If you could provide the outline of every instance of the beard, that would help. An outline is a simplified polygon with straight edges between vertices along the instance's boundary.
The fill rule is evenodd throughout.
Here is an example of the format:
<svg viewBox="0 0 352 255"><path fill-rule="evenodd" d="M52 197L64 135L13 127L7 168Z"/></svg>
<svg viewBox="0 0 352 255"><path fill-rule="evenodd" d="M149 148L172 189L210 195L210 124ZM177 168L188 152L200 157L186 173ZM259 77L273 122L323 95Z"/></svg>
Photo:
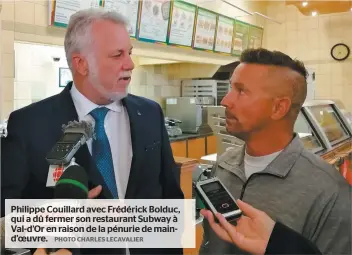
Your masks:
<svg viewBox="0 0 352 255"><path fill-rule="evenodd" d="M228 127L226 127L226 131L231 135L241 140L246 142L247 141L254 135L257 133L259 133L268 128L268 124L269 125L267 120L262 120L258 122L249 126L248 125L244 125L240 123L237 124L236 127L232 126Z"/></svg>
<svg viewBox="0 0 352 255"><path fill-rule="evenodd" d="M126 97L127 97L128 91L127 93L127 88L125 91L113 92L109 91L102 85L100 81L100 77L96 62L94 57L93 56L89 56L89 63L88 72L89 70L88 80L92 85L101 95L103 97L111 102L116 102L121 100Z"/></svg>
<svg viewBox="0 0 352 255"><path fill-rule="evenodd" d="M235 130L231 130L227 128L226 129L227 133L228 133L233 136L243 141L247 141L249 136L249 133L245 131L241 130L242 131Z"/></svg>

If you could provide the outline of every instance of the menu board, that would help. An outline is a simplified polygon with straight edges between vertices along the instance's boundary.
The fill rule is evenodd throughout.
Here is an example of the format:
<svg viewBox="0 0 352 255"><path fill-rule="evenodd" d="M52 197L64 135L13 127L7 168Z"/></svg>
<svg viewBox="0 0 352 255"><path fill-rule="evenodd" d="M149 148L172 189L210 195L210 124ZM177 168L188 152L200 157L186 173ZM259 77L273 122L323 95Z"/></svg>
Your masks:
<svg viewBox="0 0 352 255"><path fill-rule="evenodd" d="M214 44L215 32L216 26L217 14L207 10L198 7L197 20L194 43L194 48L209 50L213 50Z"/></svg>
<svg viewBox="0 0 352 255"><path fill-rule="evenodd" d="M139 0L105 0L104 3L104 8L110 11L115 11L119 13L125 17L128 21L128 31L130 36L132 37L136 37L136 33L138 18Z"/></svg>
<svg viewBox="0 0 352 255"><path fill-rule="evenodd" d="M156 42L165 42L166 44L167 39L168 27L169 23L170 7L171 4L169 0L143 0L142 5L141 12L139 24L139 39L142 40Z"/></svg>
<svg viewBox="0 0 352 255"><path fill-rule="evenodd" d="M249 30L249 41L248 48L259 48L262 46L263 30L262 28L258 27L252 25Z"/></svg>
<svg viewBox="0 0 352 255"><path fill-rule="evenodd" d="M233 35L234 27L234 19L228 18L220 15L218 19L218 21L216 37L215 51L231 54L232 50Z"/></svg>
<svg viewBox="0 0 352 255"><path fill-rule="evenodd" d="M234 39L233 48L233 54L236 55L240 55L242 52L243 51L248 48L248 44L249 28L249 24L236 20L235 25Z"/></svg>
<svg viewBox="0 0 352 255"><path fill-rule="evenodd" d="M82 9L94 8L98 8L100 5L100 0L56 0L55 6L55 10L53 20L54 25L57 26L65 27L68 25L71 15Z"/></svg>
<svg viewBox="0 0 352 255"><path fill-rule="evenodd" d="M196 6L190 4L185 2L181 1L174 0L171 17L170 23L171 22L169 35L169 39L168 43L173 44L192 47L193 34L194 28L194 24L196 12Z"/></svg>

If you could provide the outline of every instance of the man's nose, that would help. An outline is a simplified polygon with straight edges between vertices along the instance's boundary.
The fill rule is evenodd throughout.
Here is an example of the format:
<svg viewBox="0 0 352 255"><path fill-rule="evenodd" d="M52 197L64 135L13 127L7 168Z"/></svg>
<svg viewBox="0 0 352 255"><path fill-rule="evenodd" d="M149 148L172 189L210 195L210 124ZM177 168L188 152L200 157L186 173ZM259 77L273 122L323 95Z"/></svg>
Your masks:
<svg viewBox="0 0 352 255"><path fill-rule="evenodd" d="M131 56L129 55L128 55L125 60L124 65L124 69L127 70L133 70L134 68L134 63Z"/></svg>
<svg viewBox="0 0 352 255"><path fill-rule="evenodd" d="M222 99L220 104L225 107L230 107L231 103L230 96L230 92L229 92L222 98L224 99Z"/></svg>

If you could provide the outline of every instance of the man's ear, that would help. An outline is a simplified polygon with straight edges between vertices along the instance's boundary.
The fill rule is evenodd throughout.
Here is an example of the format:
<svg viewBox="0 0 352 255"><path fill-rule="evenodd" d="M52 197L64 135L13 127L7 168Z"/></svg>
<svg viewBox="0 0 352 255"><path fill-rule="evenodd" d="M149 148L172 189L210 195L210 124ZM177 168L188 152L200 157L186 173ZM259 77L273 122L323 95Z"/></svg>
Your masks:
<svg viewBox="0 0 352 255"><path fill-rule="evenodd" d="M291 106L292 103L290 98L288 97L282 97L280 98L276 98L274 99L272 113L271 118L274 120L279 120L285 117L290 110Z"/></svg>
<svg viewBox="0 0 352 255"><path fill-rule="evenodd" d="M81 75L84 76L88 75L88 62L86 58L80 54L76 53L73 53L72 56L72 66L73 66L75 71Z"/></svg>

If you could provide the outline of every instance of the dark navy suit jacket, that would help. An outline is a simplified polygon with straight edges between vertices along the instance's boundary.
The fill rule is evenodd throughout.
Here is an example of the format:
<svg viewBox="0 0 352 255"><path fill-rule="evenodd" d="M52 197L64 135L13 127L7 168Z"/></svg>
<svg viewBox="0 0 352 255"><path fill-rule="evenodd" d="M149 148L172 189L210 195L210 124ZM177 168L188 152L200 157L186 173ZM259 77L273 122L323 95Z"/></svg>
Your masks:
<svg viewBox="0 0 352 255"><path fill-rule="evenodd" d="M62 135L62 125L78 118L70 93L71 83L69 83L65 89L59 94L30 105L11 113L8 122L8 137L2 140L1 156L1 213L4 217L5 199L44 199L53 198L53 188L47 188L46 184L49 166L45 158L48 152ZM180 172L175 163L164 122L164 117L160 106L155 102L148 99L129 94L123 101L129 115L133 155L128 184L125 199L183 199L184 195L180 187ZM92 161L87 145L83 145L75 155L76 162L84 168L88 173L90 189L99 185L104 186L99 198L113 198L102 177ZM130 249L131 254L182 254L182 249ZM81 250L81 254L124 254L124 249L89 249Z"/></svg>

